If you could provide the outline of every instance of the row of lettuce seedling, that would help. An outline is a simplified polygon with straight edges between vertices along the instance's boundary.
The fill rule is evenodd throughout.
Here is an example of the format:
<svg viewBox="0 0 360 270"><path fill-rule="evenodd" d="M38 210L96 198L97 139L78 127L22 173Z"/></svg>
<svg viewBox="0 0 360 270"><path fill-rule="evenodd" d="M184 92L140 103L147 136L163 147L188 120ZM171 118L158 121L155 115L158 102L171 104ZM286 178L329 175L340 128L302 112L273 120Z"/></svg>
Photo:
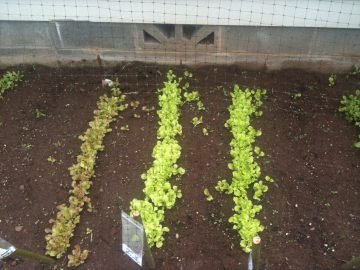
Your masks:
<svg viewBox="0 0 360 270"><path fill-rule="evenodd" d="M114 121L119 112L127 108L127 104L123 104L125 97L121 92L118 83L115 83L111 90L111 96L102 95L97 103L97 110L94 111L94 119L89 123L89 127L83 135L79 137L82 141L81 152L77 157L77 162L69 168L70 173L72 177L72 187L68 203L57 206L58 211L55 219L49 221L52 225L51 229L46 229L46 254L59 258L65 253L70 244L69 242L74 233L75 227L80 221L80 214L86 204L90 212L92 208L90 200L88 196L91 185L91 179L94 175L94 168L98 152L104 150L103 141L105 134L111 131L110 123Z"/></svg>
<svg viewBox="0 0 360 270"><path fill-rule="evenodd" d="M256 160L260 157L264 156L264 152L258 147L253 145L257 137L261 135L261 130L257 130L251 126L251 120L253 116L261 116L263 112L258 110L262 103L262 97L266 94L266 90L248 90L250 89L242 90L236 84L234 90L231 94L232 99L232 103L229 107L230 117L225 124L232 134L231 144L230 142L232 162L227 165L232 172L232 182L224 180L219 181L216 186L216 190L232 194L234 203L233 214L228 221L233 224L233 228L237 231L241 239L240 245L245 252L250 252L252 249L252 244L254 237L258 235L264 229L259 219L255 217L263 207L259 204L255 204L254 201L260 201L262 196L268 189L265 181L261 180L261 170ZM265 180L270 182L274 181L266 175Z"/></svg>
<svg viewBox="0 0 360 270"><path fill-rule="evenodd" d="M180 86L181 78L178 79L170 70L167 75L167 80L164 84L163 88L159 90L159 108L157 112L159 119L159 127L157 133L157 142L153 150L152 156L154 160L151 167L141 177L144 181L145 185L144 192L145 198L141 200L139 199L133 199L130 206L132 213L136 211L140 212L145 230L148 243L150 247L155 246L158 248L162 247L164 239L163 234L169 231L169 228L163 225L166 209L171 209L174 205L177 198L181 198L182 194L177 185L171 185L169 180L174 177L183 175L186 170L176 164L181 154L181 147L176 137L182 133L182 127L179 122L180 112L180 108L182 104L182 87Z"/></svg>

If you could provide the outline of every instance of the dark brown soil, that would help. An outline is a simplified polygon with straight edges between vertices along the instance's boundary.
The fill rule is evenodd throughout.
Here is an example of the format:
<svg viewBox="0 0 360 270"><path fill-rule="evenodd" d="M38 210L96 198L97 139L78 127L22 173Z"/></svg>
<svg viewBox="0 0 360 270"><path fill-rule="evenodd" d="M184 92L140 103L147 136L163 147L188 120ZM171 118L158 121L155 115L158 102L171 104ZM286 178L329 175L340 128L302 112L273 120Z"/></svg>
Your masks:
<svg viewBox="0 0 360 270"><path fill-rule="evenodd" d="M215 192L214 187L217 180L231 177L228 169L230 133L223 126L228 117L229 93L236 82L242 87L264 88L269 91L263 107L264 115L253 123L264 132L257 143L267 155L259 161L265 175L271 175L276 181L265 196L261 218L266 228L262 234L262 247L261 251L262 269L288 269L305 270L338 269L343 262L360 255L360 167L360 151L352 146L359 132L337 110L341 96L360 88L359 79L337 75L336 87L328 87L328 76L296 70L287 70L279 72L248 72L235 67L188 67L194 75L190 86L200 91L207 110L202 113L205 125L209 130L209 136L202 136L202 125L193 129L190 119L201 114L187 103L182 109L183 134L180 139L182 150L181 165L188 171L178 183L184 195L174 208L166 213L166 223L171 229L161 250L153 250L158 269L207 269L246 269L247 255L240 250L238 238L227 221L231 213L232 197ZM25 73L25 79L14 92L8 92L0 102L0 229L0 236L20 247L43 253L45 247L44 230L56 212L55 206L67 200L71 179L67 168L75 162L82 142L78 139L92 119L98 97L108 90L101 88L101 78L119 78L122 90L127 94L127 101L141 101L138 110L125 110L112 126L113 131L104 138L105 150L98 155L96 174L90 194L95 209L93 213L84 212L72 242L90 250L89 259L80 269L140 269L121 250L121 233L120 210L128 211L129 203L133 198L142 198L143 183L139 176L148 169L152 161L151 153L156 141L157 117L155 111L147 113L141 110L142 105L157 106L156 89L161 86L168 67L135 63L119 65L115 68L74 68L20 67ZM3 264L3 269L52 269L25 260L7 259ZM216 199L211 202L206 201L203 191L206 186ZM47 115L36 119L36 108ZM130 132L120 131L120 127L129 124ZM57 269L65 266L65 259L60 259ZM297 99L291 97L298 91L303 95ZM178 67L174 69L178 75L184 67ZM50 156L57 160L53 164L47 160ZM134 113L141 114L141 119L133 118ZM93 231L92 236L86 233L87 227Z"/></svg>

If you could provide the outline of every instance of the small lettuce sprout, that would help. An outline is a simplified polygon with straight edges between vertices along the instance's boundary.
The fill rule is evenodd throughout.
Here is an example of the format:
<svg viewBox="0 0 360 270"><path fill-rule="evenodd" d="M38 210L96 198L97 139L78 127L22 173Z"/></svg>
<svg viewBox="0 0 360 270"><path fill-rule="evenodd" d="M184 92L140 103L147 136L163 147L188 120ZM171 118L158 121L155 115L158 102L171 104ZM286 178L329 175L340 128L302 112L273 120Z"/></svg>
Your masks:
<svg viewBox="0 0 360 270"><path fill-rule="evenodd" d="M331 74L328 79L328 83L330 84L327 84L331 87L335 85L336 81L336 75L335 74Z"/></svg>
<svg viewBox="0 0 360 270"><path fill-rule="evenodd" d="M128 125L124 125L126 126L121 126L120 129L122 131L129 131L130 130Z"/></svg>
<svg viewBox="0 0 360 270"><path fill-rule="evenodd" d="M131 101L130 104L130 108L131 106L134 111L139 105L141 103L138 101Z"/></svg>
<svg viewBox="0 0 360 270"><path fill-rule="evenodd" d="M185 92L184 94L185 100L186 102L190 102L199 101L199 95L198 91L193 91L191 92Z"/></svg>
<svg viewBox="0 0 360 270"><path fill-rule="evenodd" d="M293 94L293 96L292 96L294 100L299 99L303 96L302 95L300 92L295 92L297 93Z"/></svg>
<svg viewBox="0 0 360 270"><path fill-rule="evenodd" d="M197 103L198 110L201 111L205 110L205 108L202 101L199 100Z"/></svg>
<svg viewBox="0 0 360 270"><path fill-rule="evenodd" d="M184 74L185 77L193 78L191 77L193 76L191 72L187 71L185 71Z"/></svg>
<svg viewBox="0 0 360 270"><path fill-rule="evenodd" d="M341 101L341 105L339 109L339 111L344 113L346 118L349 122L354 122L355 126L360 127L360 89L356 90L354 95L344 96L343 97ZM355 142L354 145L356 148L360 148L360 140L359 142Z"/></svg>
<svg viewBox="0 0 360 270"><path fill-rule="evenodd" d="M204 129L203 127L202 132L204 136L208 136L209 134L207 129L205 127Z"/></svg>
<svg viewBox="0 0 360 270"><path fill-rule="evenodd" d="M212 201L214 199L212 195L210 193L207 187L206 189L205 187L204 191L203 191L207 201Z"/></svg>
<svg viewBox="0 0 360 270"><path fill-rule="evenodd" d="M203 117L201 116L199 117L194 117L191 121L194 127L196 127L198 125L203 123Z"/></svg>
<svg viewBox="0 0 360 270"><path fill-rule="evenodd" d="M38 119L46 116L46 114L42 112L38 109L36 109L35 112L36 118Z"/></svg>

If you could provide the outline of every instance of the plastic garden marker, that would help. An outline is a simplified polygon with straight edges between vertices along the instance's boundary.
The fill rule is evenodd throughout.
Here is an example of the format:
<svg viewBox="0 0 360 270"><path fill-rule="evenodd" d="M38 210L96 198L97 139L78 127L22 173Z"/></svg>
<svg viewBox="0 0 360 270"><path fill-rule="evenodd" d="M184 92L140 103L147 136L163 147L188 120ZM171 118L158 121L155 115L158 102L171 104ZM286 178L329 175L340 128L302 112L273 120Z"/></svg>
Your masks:
<svg viewBox="0 0 360 270"><path fill-rule="evenodd" d="M0 239L0 260L4 259L12 254L25 258L26 258L40 262L40 263L53 264L55 263L55 260L49 257L42 255L29 251L23 249L17 248L5 240L1 238Z"/></svg>
<svg viewBox="0 0 360 270"><path fill-rule="evenodd" d="M156 267L155 262L146 238L146 234L144 231L145 253L145 260L148 265L149 269L155 269ZM141 223L142 222L141 219L140 212L138 211L134 211L133 214L133 218L139 222Z"/></svg>
<svg viewBox="0 0 360 270"><path fill-rule="evenodd" d="M1 238L0 239L0 260L5 258L12 254L14 251L15 253L16 248L8 242Z"/></svg>
<svg viewBox="0 0 360 270"><path fill-rule="evenodd" d="M143 225L139 222L135 220L123 211L121 212L122 226L122 248L123 252L127 255L141 267L143 263L144 237L144 229Z"/></svg>

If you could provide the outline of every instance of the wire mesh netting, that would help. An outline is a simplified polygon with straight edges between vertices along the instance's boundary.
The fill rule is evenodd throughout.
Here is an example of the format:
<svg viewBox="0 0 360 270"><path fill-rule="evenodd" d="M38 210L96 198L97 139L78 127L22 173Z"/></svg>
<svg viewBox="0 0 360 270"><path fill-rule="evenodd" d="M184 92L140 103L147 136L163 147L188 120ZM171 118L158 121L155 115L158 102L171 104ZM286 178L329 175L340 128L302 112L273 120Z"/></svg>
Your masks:
<svg viewBox="0 0 360 270"><path fill-rule="evenodd" d="M315 0L299 1L295 0L263 1L252 0L242 1L233 1L229 0L215 1L184 0L180 1L133 0L129 1L114 1L110 0L104 1L80 0L75 1L63 0L57 1L31 0L20 0L18 1L2 1L0 15L1 20L40 21L63 20L133 23L172 24L226 25L280 26L311 27L354 28L359 28L360 3L356 1L342 0L335 0L319 1Z"/></svg>
<svg viewBox="0 0 360 270"><path fill-rule="evenodd" d="M15 55L24 62L29 62L27 55L47 55L50 61L69 59L75 60L99 58L104 60L127 61L140 61L160 63L193 64L226 64L240 62L253 66L275 65L286 62L299 63L310 61L320 63L332 60L347 62L349 56L358 56L359 47L360 5L358 1L339 0L325 1L310 0L304 1L289 0L273 1L201 1L197 0L169 1L149 1L145 0L119 1L64 0L60 1L1 1L0 6L0 29L2 37L0 48L3 52Z"/></svg>
<svg viewBox="0 0 360 270"><path fill-rule="evenodd" d="M124 252L140 264L143 253L144 228L123 212L119 219L118 210L128 211L131 199L143 197L144 182L140 176L149 168L152 161L151 150L156 141L158 89L162 88L170 68L179 77L191 71L190 89L199 91L206 107L204 111L196 111L195 107L184 107L182 144L186 168L191 176L176 182L181 190L186 189L180 205L164 220L172 232L167 233L164 247L154 254L165 269L215 269L234 269L247 260L239 245L240 239L227 223L233 205L211 204L203 197L204 187L209 188L215 194L214 188L222 170L228 172L229 133L224 129L232 90L236 83L242 89L267 89L269 98L264 103L264 126L273 133L263 143L270 153L263 165L278 174L279 181L291 182L294 186L277 189L282 199L271 201L266 213L265 254L274 268L287 267L287 258L294 254L302 254L300 265L316 253L315 261L324 266L339 264L339 259L326 257L336 248L332 226L326 236L319 233L325 226L322 219L316 227L308 225L320 221L318 210L314 205L306 205L309 220L300 213L290 211L290 202L298 212L301 204L293 194L320 201L321 214L326 215L330 205L318 188L321 179L331 182L338 174L351 184L358 167L331 160L331 154L353 158L353 149L344 147L322 154L320 147L335 147L334 141L343 139L352 132L350 128L330 141L330 136L341 118L333 115L338 108L340 88L328 93L328 76L296 70L301 67L306 71L347 70L360 62L360 2L347 0L249 0L245 1L227 0L210 1L200 0L161 1L153 0L109 1L97 0L0 0L0 71L6 65L25 72L17 94L19 104L7 98L0 109L11 114L0 113L0 127L6 127L0 133L2 159L0 165L1 193L6 202L22 191L26 199L21 211L6 205L0 212L18 216L1 223L0 234L11 236L43 251L44 217L55 211L55 203L66 202L70 178L65 167L75 160L79 149L77 138L87 127L99 96L110 90L100 83L104 79L118 81L129 105L126 114L118 117L104 151L98 158L102 162L97 169L89 197L94 198L94 212L84 218L88 232L75 231L74 243L81 234L90 251L88 269L101 269L108 263L110 269L135 269L131 261L120 252L119 242ZM350 90L358 84L338 73L339 85ZM196 116L205 118L199 133L191 123ZM271 161L281 153L282 163L279 169L273 170ZM23 234L11 235L18 219ZM297 69L270 73L258 71L282 68ZM28 201L33 212L25 217L22 211L28 211ZM341 209L344 218L349 218L353 214ZM281 209L286 214L273 223ZM297 216L302 221L293 228L293 221ZM346 244L359 243L348 236ZM8 184L19 179L27 183ZM282 244L289 239L292 248ZM314 129L320 136L311 135ZM327 220L335 220L330 213ZM351 220L349 227L357 225ZM9 186L15 190L13 197ZM278 258L278 248L283 252ZM13 180L8 174L15 173Z"/></svg>

